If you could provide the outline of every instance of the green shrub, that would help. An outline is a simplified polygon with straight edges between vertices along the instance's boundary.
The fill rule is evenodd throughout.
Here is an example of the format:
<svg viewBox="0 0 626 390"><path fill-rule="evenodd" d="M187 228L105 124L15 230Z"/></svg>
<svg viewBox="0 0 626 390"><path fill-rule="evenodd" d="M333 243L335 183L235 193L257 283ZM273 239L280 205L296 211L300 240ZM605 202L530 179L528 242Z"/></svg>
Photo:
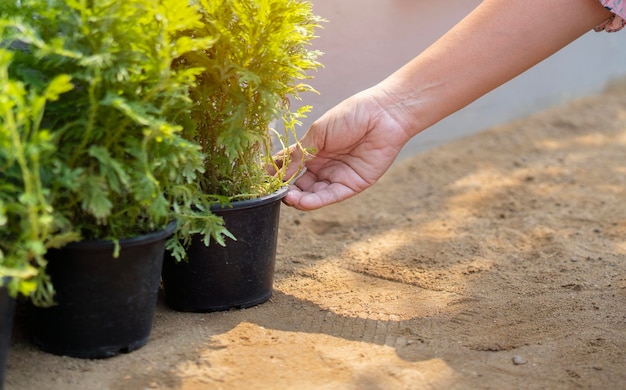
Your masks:
<svg viewBox="0 0 626 390"><path fill-rule="evenodd" d="M58 246L76 239L77 235L70 230L64 231L50 202L50 189L45 187L41 177L42 168L55 160L56 148L49 131L41 127L42 116L47 104L58 99L59 95L72 88L67 77L58 77L51 81L41 94L28 90L22 82L10 78L8 72L14 53L0 46L0 173L0 258L0 282L7 287L11 296L16 297L19 293L27 297L35 291L39 285L49 289L49 281L46 275L40 271L45 265L44 256L48 247ZM3 41L5 26L0 23L0 42Z"/></svg>

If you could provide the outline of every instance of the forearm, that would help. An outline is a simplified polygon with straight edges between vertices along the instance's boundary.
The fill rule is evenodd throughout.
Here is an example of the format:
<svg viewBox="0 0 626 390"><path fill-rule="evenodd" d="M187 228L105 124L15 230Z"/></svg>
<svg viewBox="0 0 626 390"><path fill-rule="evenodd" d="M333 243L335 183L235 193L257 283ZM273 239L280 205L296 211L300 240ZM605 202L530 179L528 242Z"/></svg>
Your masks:
<svg viewBox="0 0 626 390"><path fill-rule="evenodd" d="M610 14L595 0L485 0L466 18L420 55L375 87L384 92L383 105L387 105L390 115L398 121L406 132L407 140L411 137L542 61L608 18Z"/></svg>

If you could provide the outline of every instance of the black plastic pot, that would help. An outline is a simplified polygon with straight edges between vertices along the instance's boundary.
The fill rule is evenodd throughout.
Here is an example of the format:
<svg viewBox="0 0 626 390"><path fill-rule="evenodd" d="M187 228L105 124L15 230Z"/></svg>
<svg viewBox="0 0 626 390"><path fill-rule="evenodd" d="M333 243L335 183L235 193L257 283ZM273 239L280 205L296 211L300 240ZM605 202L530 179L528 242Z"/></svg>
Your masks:
<svg viewBox="0 0 626 390"><path fill-rule="evenodd" d="M225 248L213 242L207 247L203 243L199 236L194 237L188 251L188 262L177 262L166 253L162 275L166 303L175 310L194 312L207 312L250 307L267 301L272 296L278 230L281 201L287 192L286 188L270 195L252 200L233 202L230 208L211 209L218 215L223 217L227 229L236 237L236 242L228 238Z"/></svg>
<svg viewBox="0 0 626 390"><path fill-rule="evenodd" d="M15 299L9 295L6 287L0 288L0 389L3 389L7 361L11 339L13 325L13 321L15 314Z"/></svg>
<svg viewBox="0 0 626 390"><path fill-rule="evenodd" d="M150 335L158 294L166 239L172 234L177 224L173 222L164 230L120 241L121 249L118 259L113 257L114 244L110 241L86 241L70 244L58 250L50 250L46 256L48 263L47 268L56 292L55 299L58 305L47 308L32 307L31 320L33 342L42 350L55 354L83 358L108 358L123 352L130 352L145 345Z"/></svg>

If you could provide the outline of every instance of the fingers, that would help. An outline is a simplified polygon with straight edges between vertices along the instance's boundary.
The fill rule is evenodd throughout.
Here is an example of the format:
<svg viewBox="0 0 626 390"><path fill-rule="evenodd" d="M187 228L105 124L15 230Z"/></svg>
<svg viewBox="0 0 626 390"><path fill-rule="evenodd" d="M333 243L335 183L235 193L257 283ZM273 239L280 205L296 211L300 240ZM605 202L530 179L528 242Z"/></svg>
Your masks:
<svg viewBox="0 0 626 390"><path fill-rule="evenodd" d="M283 201L287 205L303 211L309 211L318 209L344 200L355 195L354 191L344 185L339 183L316 182L311 185L309 190L302 190L297 184L290 186L290 189Z"/></svg>
<svg viewBox="0 0 626 390"><path fill-rule="evenodd" d="M307 192L303 192L297 189L291 189L286 196L283 201L287 205L303 211L309 211L318 209L323 207L329 204L331 204L324 200L323 192L315 193Z"/></svg>

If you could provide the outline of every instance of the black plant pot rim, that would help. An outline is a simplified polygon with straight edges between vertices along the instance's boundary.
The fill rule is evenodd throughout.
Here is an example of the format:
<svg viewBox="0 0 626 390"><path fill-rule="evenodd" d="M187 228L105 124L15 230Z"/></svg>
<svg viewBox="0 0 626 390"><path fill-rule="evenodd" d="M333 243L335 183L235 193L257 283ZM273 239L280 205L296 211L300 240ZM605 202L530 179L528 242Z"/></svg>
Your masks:
<svg viewBox="0 0 626 390"><path fill-rule="evenodd" d="M223 205L219 204L211 205L210 210L213 211L222 211L234 209L240 210L250 208L263 206L263 205L272 203L280 199L284 198L289 190L289 186L284 186L274 193L270 194L257 198L231 202L230 205Z"/></svg>
<svg viewBox="0 0 626 390"><path fill-rule="evenodd" d="M120 240L119 245L126 248L137 246L156 241L162 240L172 235L177 226L177 221L172 221L162 230L156 231ZM114 242L110 240L80 240L82 241L72 242L65 245L64 248L73 249L101 249L114 248Z"/></svg>

